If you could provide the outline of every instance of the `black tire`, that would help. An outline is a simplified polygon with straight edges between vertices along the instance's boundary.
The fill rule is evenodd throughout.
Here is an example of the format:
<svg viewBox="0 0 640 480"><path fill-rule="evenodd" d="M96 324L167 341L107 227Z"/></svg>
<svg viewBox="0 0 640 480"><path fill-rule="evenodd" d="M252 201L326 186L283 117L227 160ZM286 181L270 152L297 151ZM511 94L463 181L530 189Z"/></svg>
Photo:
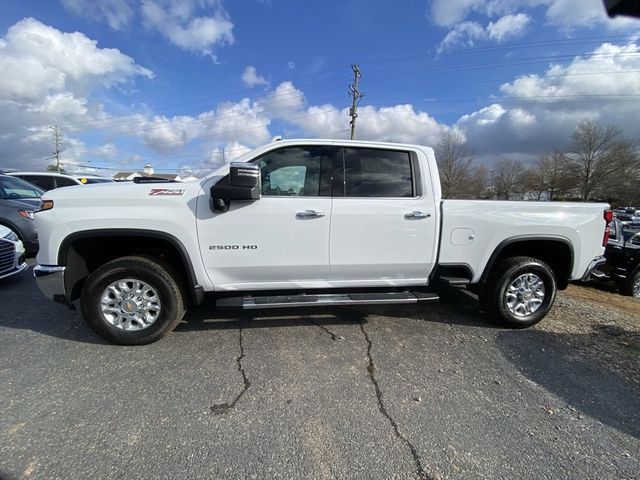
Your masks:
<svg viewBox="0 0 640 480"><path fill-rule="evenodd" d="M547 314L554 302L557 289L556 281L552 271L548 265L538 259L526 257L512 257L500 262L491 273L480 297L480 305L485 314L489 319L498 321L509 328L524 328L534 325L542 320ZM534 312L527 315L517 315L509 309L507 302L507 291L510 285L519 277L529 273L536 275L542 282L544 286L544 296L540 305Z"/></svg>
<svg viewBox="0 0 640 480"><path fill-rule="evenodd" d="M170 268L153 259L135 256L121 258L108 262L92 273L84 284L80 300L81 310L84 317L89 326L101 337L113 343L124 345L141 345L151 343L156 341L173 330L182 319L185 313L185 297ZM101 298L106 288L114 282L124 279L138 279L154 289L160 302L161 308L157 317L149 326L139 330L125 330L112 325L101 312Z"/></svg>
<svg viewBox="0 0 640 480"><path fill-rule="evenodd" d="M619 283L620 292L624 295L631 296L635 298L640 298L640 289L634 289L634 284L640 282L640 270L633 275L629 278Z"/></svg>

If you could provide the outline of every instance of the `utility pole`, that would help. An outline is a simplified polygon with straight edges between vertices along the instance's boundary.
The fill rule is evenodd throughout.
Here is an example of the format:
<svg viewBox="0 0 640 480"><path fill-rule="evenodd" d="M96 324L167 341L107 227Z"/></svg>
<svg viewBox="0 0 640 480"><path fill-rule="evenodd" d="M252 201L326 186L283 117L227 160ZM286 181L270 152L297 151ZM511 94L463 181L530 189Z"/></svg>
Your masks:
<svg viewBox="0 0 640 480"><path fill-rule="evenodd" d="M60 160L60 154L62 143L62 139L57 125L50 128L52 132L52 137L54 149L53 152L53 158L56 163L56 171L61 173Z"/></svg>
<svg viewBox="0 0 640 480"><path fill-rule="evenodd" d="M353 83L349 88L349 92L352 97L352 105L349 111L349 115L351 118L350 126L351 124L351 133L350 137L352 140L355 139L355 135L356 119L358 117L357 110L359 99L365 95L359 91L358 86L359 79L361 78L361 73L357 64L354 64L351 66L354 73L354 79Z"/></svg>

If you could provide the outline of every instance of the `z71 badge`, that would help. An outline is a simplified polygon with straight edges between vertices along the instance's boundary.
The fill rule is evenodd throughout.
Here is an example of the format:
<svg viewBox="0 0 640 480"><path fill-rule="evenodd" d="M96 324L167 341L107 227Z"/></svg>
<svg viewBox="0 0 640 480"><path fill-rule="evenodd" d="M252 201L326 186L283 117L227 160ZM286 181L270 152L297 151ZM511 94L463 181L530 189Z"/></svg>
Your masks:
<svg viewBox="0 0 640 480"><path fill-rule="evenodd" d="M156 188L150 190L149 196L180 196L184 194L185 190L183 189L176 189L160 188Z"/></svg>

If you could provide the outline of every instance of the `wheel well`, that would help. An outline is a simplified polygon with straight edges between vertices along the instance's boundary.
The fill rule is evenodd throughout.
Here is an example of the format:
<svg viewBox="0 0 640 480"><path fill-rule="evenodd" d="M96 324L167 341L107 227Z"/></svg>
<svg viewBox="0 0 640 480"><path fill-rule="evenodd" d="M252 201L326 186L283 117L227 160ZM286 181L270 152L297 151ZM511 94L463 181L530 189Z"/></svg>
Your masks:
<svg viewBox="0 0 640 480"><path fill-rule="evenodd" d="M506 243L498 247L492 256L483 273L481 283L486 282L488 275L495 265L499 264L504 259L517 256L524 256L536 258L546 263L552 270L556 279L558 289L563 290L568 286L569 281L573 267L573 251L569 241L557 239L541 239L537 240L529 239L524 239Z"/></svg>
<svg viewBox="0 0 640 480"><path fill-rule="evenodd" d="M136 255L159 260L171 267L177 277L176 282L184 288L186 293L190 294L193 300L197 301L197 296L194 291L196 281L186 254L170 239L155 236L119 234L120 235L82 235L78 238L65 240L59 252L58 264L65 266L65 286L69 296L69 300L73 301L79 298L84 284L89 275L101 266L110 261L122 257Z"/></svg>

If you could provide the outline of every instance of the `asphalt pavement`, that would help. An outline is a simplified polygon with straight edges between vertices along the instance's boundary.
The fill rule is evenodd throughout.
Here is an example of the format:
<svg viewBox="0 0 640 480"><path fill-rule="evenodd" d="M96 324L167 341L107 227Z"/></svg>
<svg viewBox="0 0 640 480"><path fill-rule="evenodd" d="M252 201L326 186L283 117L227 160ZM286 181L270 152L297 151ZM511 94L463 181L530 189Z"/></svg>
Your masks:
<svg viewBox="0 0 640 480"><path fill-rule="evenodd" d="M84 323L80 314L42 298L29 271L0 283L0 479L149 479L278 478L287 479L364 478L640 479L640 387L610 372L605 365L573 351L562 335L534 329L515 331L503 329L483 319L473 299L463 291L455 292L443 303L426 305L280 311L250 314L234 311L214 311L210 303L191 311L175 332L155 344L139 347L114 346L101 341Z"/></svg>

